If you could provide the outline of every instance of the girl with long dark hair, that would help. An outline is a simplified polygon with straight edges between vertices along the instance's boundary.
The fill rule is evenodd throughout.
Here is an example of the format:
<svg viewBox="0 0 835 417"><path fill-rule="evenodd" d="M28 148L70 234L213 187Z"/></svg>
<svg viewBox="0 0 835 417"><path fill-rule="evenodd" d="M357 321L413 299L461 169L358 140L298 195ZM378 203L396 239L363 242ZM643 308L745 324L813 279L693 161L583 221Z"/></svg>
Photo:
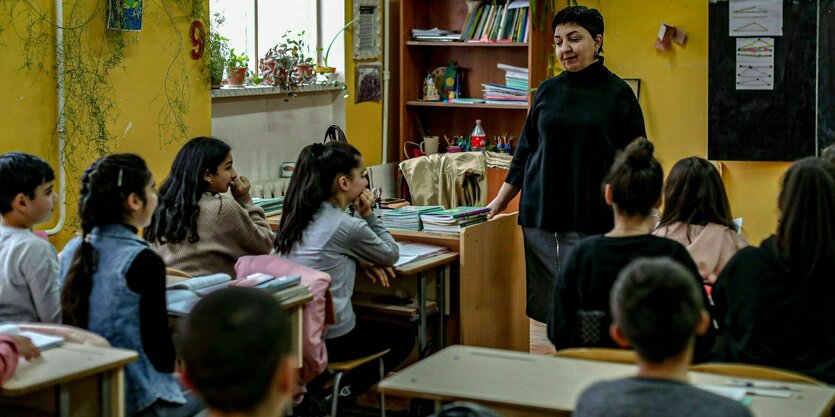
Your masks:
<svg viewBox="0 0 835 417"><path fill-rule="evenodd" d="M670 171L664 190L664 201L665 209L654 235L675 240L685 246L698 266L701 276L705 281L713 283L725 265L738 250L749 245L747 241L735 231L728 198L718 170L707 160L696 157L688 157L677 162Z"/></svg>
<svg viewBox="0 0 835 417"><path fill-rule="evenodd" d="M309 267L328 273L332 279L331 287L337 322L329 328L325 336L329 362L358 358L387 349L392 350L383 358L387 369L395 368L408 356L414 345L414 336L411 329L380 321L359 319L355 316L351 302L358 265L374 264L383 267L391 267L398 259L399 249L391 235L372 212L373 195L367 188L368 183L365 177L365 163L359 151L348 143L334 142L310 144L302 150L285 196L283 214L275 242L276 251L279 256ZM379 379L376 363L371 362L349 374L348 381L352 394L359 395ZM381 274L377 277L387 286L391 268L371 267ZM359 217L353 217L346 213L346 207L352 203ZM329 133L340 128L331 125Z"/></svg>
<svg viewBox="0 0 835 417"><path fill-rule="evenodd" d="M203 275L222 272L235 277L234 266L239 256L267 254L272 250L273 235L262 208L255 206L249 193L250 183L246 177L238 176L234 168L231 147L221 140L209 137L197 137L186 143L176 156L168 176L160 188L160 201L151 223L144 233L168 266L193 275ZM224 195L231 189L232 198Z"/></svg>
<svg viewBox="0 0 835 417"><path fill-rule="evenodd" d="M63 323L87 329L104 337L115 347L130 349L139 353L139 360L125 366L125 415L151 415L163 409L171 416L191 416L200 411L198 402L183 392L174 377L175 353L168 326L165 293L165 263L137 233L138 229L147 226L157 204L154 180L143 159L134 154L113 154L97 160L83 174L79 201L82 235L70 241L64 249L60 261L59 277L63 284L62 297Z"/></svg>
<svg viewBox="0 0 835 417"><path fill-rule="evenodd" d="M731 259L720 275L713 293L717 321L724 334L720 361L750 363L783 368L809 375L831 384L835 383L835 313L832 297L835 292L835 165L818 158L810 157L795 162L785 174L778 200L780 219L775 232L757 247L743 248Z"/></svg>

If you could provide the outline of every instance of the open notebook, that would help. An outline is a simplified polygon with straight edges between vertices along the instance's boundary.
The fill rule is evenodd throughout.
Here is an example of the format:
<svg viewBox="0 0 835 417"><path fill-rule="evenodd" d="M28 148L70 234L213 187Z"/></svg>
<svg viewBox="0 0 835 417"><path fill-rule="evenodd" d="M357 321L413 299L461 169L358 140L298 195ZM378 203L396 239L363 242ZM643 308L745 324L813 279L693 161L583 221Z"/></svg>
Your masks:
<svg viewBox="0 0 835 417"><path fill-rule="evenodd" d="M43 351L51 348L60 346L64 343L65 339L60 336L49 335L27 331L23 331L17 326L13 324L4 324L0 326L0 333L7 334L13 334L29 338L37 348Z"/></svg>

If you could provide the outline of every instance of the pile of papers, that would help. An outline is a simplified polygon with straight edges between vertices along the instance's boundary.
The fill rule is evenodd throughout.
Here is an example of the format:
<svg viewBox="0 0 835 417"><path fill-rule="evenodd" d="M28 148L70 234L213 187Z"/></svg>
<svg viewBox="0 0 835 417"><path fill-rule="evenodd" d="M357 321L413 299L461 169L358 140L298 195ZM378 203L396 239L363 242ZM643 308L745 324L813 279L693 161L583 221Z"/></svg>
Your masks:
<svg viewBox="0 0 835 417"><path fill-rule="evenodd" d="M465 227L480 223L485 222L489 213L489 209L485 207L472 207L462 206L457 208L421 215L421 220L423 224L423 230L428 232L459 233Z"/></svg>
<svg viewBox="0 0 835 417"><path fill-rule="evenodd" d="M398 267L408 263L449 251L447 247L406 241L399 241L397 244L399 248L399 258L394 266Z"/></svg>
<svg viewBox="0 0 835 417"><path fill-rule="evenodd" d="M444 208L441 206L407 206L396 209L382 211L382 220L383 224L387 229L400 230L418 231L422 230L421 215L430 213L441 212Z"/></svg>
<svg viewBox="0 0 835 417"><path fill-rule="evenodd" d="M526 88L515 88L503 85L487 83L482 85L482 91L483 97L486 103L495 104L507 104L523 106L527 106L528 102L528 92Z"/></svg>
<svg viewBox="0 0 835 417"><path fill-rule="evenodd" d="M459 41L461 37L461 33L454 32L447 30L440 29L436 27L437 28L425 29L412 29L411 31L412 39L418 41Z"/></svg>
<svg viewBox="0 0 835 417"><path fill-rule="evenodd" d="M513 66L506 64L498 63L497 68L505 71L505 76L506 86L511 88L518 89L527 90L529 86L529 70L526 68Z"/></svg>
<svg viewBox="0 0 835 417"><path fill-rule="evenodd" d="M281 214L283 209L283 197L279 197L277 198L253 198L253 203L257 206L262 208L265 212L265 216L271 216Z"/></svg>

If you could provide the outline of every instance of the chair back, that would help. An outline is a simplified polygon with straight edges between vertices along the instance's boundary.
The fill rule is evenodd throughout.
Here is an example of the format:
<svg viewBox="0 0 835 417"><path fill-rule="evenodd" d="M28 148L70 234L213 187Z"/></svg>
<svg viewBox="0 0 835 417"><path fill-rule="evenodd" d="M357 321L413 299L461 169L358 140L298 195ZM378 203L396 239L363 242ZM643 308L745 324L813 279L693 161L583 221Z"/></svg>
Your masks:
<svg viewBox="0 0 835 417"><path fill-rule="evenodd" d="M803 374L781 369L757 365L733 363L703 363L690 366L690 371L708 373L752 379L760 379L794 383L817 385L827 385L821 381Z"/></svg>
<svg viewBox="0 0 835 417"><path fill-rule="evenodd" d="M637 364L637 357L634 351L630 350L609 348L567 348L556 351L555 356L568 358L608 362L630 364Z"/></svg>

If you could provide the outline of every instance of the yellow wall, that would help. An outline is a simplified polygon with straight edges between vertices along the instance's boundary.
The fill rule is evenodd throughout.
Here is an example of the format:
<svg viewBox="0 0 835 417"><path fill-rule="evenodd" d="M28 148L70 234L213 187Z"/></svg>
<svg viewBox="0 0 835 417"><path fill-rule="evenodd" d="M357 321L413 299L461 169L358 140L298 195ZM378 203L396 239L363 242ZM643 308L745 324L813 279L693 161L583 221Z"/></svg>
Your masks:
<svg viewBox="0 0 835 417"><path fill-rule="evenodd" d="M129 44L125 50L124 68L110 71L113 88L112 100L115 120L108 122L108 128L116 137L114 151L137 153L146 159L158 182L167 174L171 161L184 139L173 140L173 132L160 137L158 120L166 102L166 84L170 97L183 98L189 108L184 120L190 136L209 134L211 129L209 88L202 78L198 64L188 56L192 47L187 33L192 20L189 11L176 7L177 2L164 2L171 16L159 7L161 3L145 1L142 32L124 34ZM0 68L0 77L5 81L0 93L0 100L4 111L0 112L0 152L18 150L32 153L47 159L58 172L57 137L53 132L57 115L56 81L54 73L20 70L25 47L20 37L32 15L31 9L21 2L5 2L0 11ZM69 171L67 178L69 191L67 225L62 233L52 237L52 241L59 250L74 233L73 222L76 216L76 200L73 196L79 177L79 171ZM99 10L83 39L87 48L99 47L105 32L103 6ZM104 2L100 0L79 0L65 3L64 15L66 20L73 7L82 6L88 15ZM53 1L38 0L30 2L52 22L56 21ZM90 152L80 151L70 155L71 161L82 170L94 159ZM54 49L47 48L39 56L46 69L55 65ZM54 34L41 24L40 30L50 34L46 42L54 42ZM52 220L38 228L48 228L56 224L57 208ZM9 9L11 3L18 5L13 10Z"/></svg>

